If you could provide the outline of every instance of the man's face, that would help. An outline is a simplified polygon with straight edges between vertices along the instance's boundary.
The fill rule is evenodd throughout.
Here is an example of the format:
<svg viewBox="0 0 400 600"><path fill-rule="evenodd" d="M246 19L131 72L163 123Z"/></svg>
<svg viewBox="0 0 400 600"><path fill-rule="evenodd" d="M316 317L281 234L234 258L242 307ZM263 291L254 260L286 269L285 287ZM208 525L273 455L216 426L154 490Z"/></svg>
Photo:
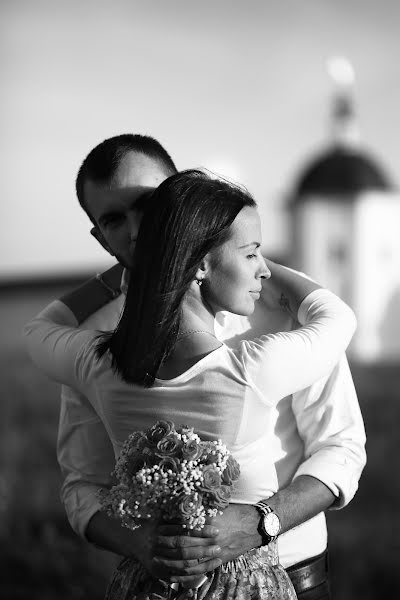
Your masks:
<svg viewBox="0 0 400 600"><path fill-rule="evenodd" d="M92 233L101 244L111 255L115 256L123 266L129 268L132 263L132 252L134 248L141 220L140 200L144 195L157 187L168 176L158 162L140 153L131 152L124 157L115 174L111 185L102 183L96 183L90 180L86 181L84 185L84 202L95 223Z"/></svg>

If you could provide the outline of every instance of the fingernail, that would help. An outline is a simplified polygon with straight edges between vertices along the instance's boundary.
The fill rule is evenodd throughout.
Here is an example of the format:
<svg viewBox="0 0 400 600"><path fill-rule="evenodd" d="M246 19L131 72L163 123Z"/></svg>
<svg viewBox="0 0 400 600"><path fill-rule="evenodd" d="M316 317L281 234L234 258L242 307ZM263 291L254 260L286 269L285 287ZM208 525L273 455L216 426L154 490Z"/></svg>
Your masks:
<svg viewBox="0 0 400 600"><path fill-rule="evenodd" d="M214 554L220 554L221 550L221 547L217 546L214 549Z"/></svg>

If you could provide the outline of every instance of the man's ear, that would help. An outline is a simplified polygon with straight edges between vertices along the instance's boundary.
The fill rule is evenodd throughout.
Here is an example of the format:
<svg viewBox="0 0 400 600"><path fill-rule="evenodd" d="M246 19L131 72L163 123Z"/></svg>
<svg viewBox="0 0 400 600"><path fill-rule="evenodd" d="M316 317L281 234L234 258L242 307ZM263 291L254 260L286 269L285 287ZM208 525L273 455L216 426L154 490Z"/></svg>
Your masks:
<svg viewBox="0 0 400 600"><path fill-rule="evenodd" d="M103 235L100 231L95 225L91 230L90 233L111 256L115 256L112 250L108 244L107 243Z"/></svg>

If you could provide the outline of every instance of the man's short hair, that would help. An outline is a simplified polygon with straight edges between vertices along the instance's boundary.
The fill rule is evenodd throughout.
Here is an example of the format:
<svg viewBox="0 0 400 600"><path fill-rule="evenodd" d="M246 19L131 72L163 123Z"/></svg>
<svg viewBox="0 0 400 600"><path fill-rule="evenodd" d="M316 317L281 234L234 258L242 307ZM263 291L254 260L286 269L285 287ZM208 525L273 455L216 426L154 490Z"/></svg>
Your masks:
<svg viewBox="0 0 400 600"><path fill-rule="evenodd" d="M81 206L93 221L92 217L88 211L85 203L84 194L84 184L89 180L98 183L110 183L123 158L130 152L134 152L142 154L156 161L165 172L167 176L177 173L176 167L171 157L162 145L155 139L149 136L137 134L122 134L107 139L102 142L93 149L91 151L84 160L79 170L76 180L76 191L79 202Z"/></svg>

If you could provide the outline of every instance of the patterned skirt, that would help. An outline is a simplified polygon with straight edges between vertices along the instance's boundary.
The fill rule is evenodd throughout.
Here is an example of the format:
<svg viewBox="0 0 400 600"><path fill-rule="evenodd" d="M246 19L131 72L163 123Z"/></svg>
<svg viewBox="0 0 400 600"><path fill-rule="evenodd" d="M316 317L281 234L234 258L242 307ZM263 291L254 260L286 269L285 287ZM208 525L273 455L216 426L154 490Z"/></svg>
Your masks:
<svg viewBox="0 0 400 600"><path fill-rule="evenodd" d="M109 585L106 593L105 600L261 600L295 600L297 597L290 579L285 570L279 563L276 543L272 543L265 547L254 549L227 563L207 574L205 582L196 590L186 590L181 587L175 589L163 581L152 578L137 561L131 558L124 559L117 568Z"/></svg>

